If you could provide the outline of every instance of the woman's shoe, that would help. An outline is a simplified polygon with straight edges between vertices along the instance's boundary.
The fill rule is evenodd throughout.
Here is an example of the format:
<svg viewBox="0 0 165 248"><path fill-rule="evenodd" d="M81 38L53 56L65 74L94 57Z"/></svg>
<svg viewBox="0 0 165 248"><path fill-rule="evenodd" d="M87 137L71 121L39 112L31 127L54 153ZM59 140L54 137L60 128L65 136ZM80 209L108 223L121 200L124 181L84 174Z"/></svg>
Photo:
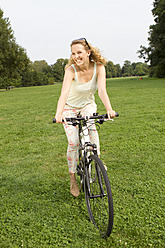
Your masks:
<svg viewBox="0 0 165 248"><path fill-rule="evenodd" d="M80 193L79 189L77 185L76 180L75 182L71 182L71 186L70 187L71 193L74 197L78 197Z"/></svg>

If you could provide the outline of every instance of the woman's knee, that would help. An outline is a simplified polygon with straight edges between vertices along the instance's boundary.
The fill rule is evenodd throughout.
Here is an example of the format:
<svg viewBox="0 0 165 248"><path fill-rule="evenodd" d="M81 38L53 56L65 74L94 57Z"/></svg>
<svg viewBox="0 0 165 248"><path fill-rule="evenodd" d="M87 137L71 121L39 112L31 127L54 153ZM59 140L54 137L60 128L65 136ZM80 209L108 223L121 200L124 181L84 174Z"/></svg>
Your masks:
<svg viewBox="0 0 165 248"><path fill-rule="evenodd" d="M68 142L69 149L72 150L77 150L78 146L78 140L73 140L75 141L71 140Z"/></svg>

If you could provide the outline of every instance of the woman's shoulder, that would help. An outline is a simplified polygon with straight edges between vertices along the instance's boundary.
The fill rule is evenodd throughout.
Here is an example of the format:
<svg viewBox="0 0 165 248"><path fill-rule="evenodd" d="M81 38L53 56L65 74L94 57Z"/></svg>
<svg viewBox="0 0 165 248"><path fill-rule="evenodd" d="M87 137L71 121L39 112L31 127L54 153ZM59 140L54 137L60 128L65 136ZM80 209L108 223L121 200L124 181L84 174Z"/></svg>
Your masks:
<svg viewBox="0 0 165 248"><path fill-rule="evenodd" d="M75 78L75 72L73 66L68 66L65 70L65 79L73 81Z"/></svg>
<svg viewBox="0 0 165 248"><path fill-rule="evenodd" d="M74 74L75 70L74 71L74 67L75 66L71 65L65 69L65 73L69 73Z"/></svg>
<svg viewBox="0 0 165 248"><path fill-rule="evenodd" d="M98 62L96 63L97 65L97 75L101 73L105 73L105 66L102 64Z"/></svg>
<svg viewBox="0 0 165 248"><path fill-rule="evenodd" d="M96 62L97 68L104 68L105 67L102 63L98 62Z"/></svg>

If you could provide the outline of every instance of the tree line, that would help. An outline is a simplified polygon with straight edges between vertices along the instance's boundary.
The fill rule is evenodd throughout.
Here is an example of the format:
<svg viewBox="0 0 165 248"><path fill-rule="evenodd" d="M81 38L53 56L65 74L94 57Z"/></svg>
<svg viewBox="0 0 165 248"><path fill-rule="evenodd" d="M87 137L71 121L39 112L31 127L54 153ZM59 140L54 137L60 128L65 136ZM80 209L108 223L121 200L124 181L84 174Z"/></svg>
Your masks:
<svg viewBox="0 0 165 248"><path fill-rule="evenodd" d="M59 58L53 65L49 65L45 60L37 61L33 62L29 59L25 49L20 46L16 41L15 37L8 18L3 17L4 14L2 9L0 9L0 88L6 88L10 85L17 87L34 86L43 85L54 84L54 82L62 82L64 74L65 67L68 61L67 59ZM117 77L136 76L142 76L147 75L159 77L165 77L165 8L165 4L164 0L155 0L153 4L154 8L152 11L155 18L156 25L150 26L149 38L148 39L150 43L148 48L141 46L141 50L138 51L139 57L145 59L145 62L150 62L150 66L146 63L137 62L137 63L126 60L121 68L120 64L115 65L112 61L108 61L106 68L106 72L107 78Z"/></svg>

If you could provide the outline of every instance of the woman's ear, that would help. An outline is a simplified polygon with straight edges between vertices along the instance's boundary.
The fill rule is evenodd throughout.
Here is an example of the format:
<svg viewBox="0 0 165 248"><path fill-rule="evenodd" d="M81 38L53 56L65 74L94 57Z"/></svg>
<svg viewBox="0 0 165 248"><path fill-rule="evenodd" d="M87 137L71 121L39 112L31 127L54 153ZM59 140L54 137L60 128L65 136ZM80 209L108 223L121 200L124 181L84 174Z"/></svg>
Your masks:
<svg viewBox="0 0 165 248"><path fill-rule="evenodd" d="M89 50L87 53L88 57L89 56L91 55L91 51Z"/></svg>

